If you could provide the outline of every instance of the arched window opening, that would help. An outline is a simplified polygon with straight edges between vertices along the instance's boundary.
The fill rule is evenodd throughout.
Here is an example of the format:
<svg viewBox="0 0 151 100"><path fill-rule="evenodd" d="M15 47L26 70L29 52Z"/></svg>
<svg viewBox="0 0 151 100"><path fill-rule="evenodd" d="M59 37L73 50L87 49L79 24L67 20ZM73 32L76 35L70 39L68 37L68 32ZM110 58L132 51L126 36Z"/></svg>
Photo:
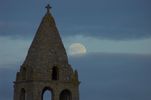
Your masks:
<svg viewBox="0 0 151 100"><path fill-rule="evenodd" d="M22 77L23 80L26 80L26 68L23 68Z"/></svg>
<svg viewBox="0 0 151 100"><path fill-rule="evenodd" d="M72 96L70 91L69 90L66 90L62 91L60 95L59 100L72 100Z"/></svg>
<svg viewBox="0 0 151 100"><path fill-rule="evenodd" d="M23 89L21 89L20 100L26 100L26 94L25 89L21 88Z"/></svg>
<svg viewBox="0 0 151 100"><path fill-rule="evenodd" d="M52 92L50 88L44 88L43 92L42 90L41 100L53 100L53 97Z"/></svg>
<svg viewBox="0 0 151 100"><path fill-rule="evenodd" d="M59 80L59 71L57 67L55 67L57 66L53 67L52 72L52 80Z"/></svg>

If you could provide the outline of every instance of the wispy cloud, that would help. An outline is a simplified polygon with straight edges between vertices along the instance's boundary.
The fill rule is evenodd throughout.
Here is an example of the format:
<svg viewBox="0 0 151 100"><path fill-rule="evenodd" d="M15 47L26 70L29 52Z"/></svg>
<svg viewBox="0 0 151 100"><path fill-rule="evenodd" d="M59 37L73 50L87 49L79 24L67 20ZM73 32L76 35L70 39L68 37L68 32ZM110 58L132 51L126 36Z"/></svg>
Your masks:
<svg viewBox="0 0 151 100"><path fill-rule="evenodd" d="M19 63L24 60L26 53L27 55L27 51L29 47L29 45L31 41L32 40L27 40L15 38L7 37L2 37L1 35L0 40L0 47L1 45L0 50L0 67L13 67L8 65L13 64Z"/></svg>
<svg viewBox="0 0 151 100"><path fill-rule="evenodd" d="M81 43L86 47L88 55L90 53L97 53L95 52L102 53L100 52L109 53L119 53L136 54L147 54L145 55L151 54L151 50L150 46L151 40L150 38L148 39L135 40L127 41L121 41L103 40L91 37L87 37L83 36L79 35L81 36L65 37L63 37L63 41L68 54L69 56L69 46L73 43ZM24 58L25 59L28 49L30 46L32 39L27 39L10 37L6 36L1 36L0 39L0 46L1 44L0 51L0 67L4 67L8 66L11 67L10 64L19 63L23 62Z"/></svg>
<svg viewBox="0 0 151 100"><path fill-rule="evenodd" d="M87 49L88 54L89 53L96 52L113 53L120 53L137 54L151 54L151 48L150 46L151 42L151 38L135 40L126 40L116 41L108 39L100 39L92 37L87 37L80 35L76 35L78 36L67 37L63 38L65 45L68 51L69 46L73 43L81 43L85 45Z"/></svg>

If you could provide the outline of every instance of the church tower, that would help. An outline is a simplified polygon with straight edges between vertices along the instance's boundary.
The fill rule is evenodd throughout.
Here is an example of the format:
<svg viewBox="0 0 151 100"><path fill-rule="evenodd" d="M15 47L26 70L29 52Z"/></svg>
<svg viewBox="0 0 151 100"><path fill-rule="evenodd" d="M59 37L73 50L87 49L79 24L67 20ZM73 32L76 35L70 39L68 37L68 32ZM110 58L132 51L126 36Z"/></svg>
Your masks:
<svg viewBox="0 0 151 100"><path fill-rule="evenodd" d="M16 80L14 83L14 100L43 100L43 96L46 90L51 91L52 96L49 100L79 100L79 85L80 83L78 79L78 72L73 70L71 66L68 62L68 60L66 52L60 36L58 31L53 17L51 14L50 10L51 8L49 4L48 4L46 13L42 20L30 47L28 51L28 53L24 62L21 66L19 71L16 76Z"/></svg>

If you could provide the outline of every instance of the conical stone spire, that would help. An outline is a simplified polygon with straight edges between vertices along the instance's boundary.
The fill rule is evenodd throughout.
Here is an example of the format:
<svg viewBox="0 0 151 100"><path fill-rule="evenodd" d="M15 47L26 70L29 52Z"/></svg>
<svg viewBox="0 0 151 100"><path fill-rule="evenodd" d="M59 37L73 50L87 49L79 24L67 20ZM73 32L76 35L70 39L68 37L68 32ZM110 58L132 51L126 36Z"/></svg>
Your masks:
<svg viewBox="0 0 151 100"><path fill-rule="evenodd" d="M28 66L32 65L32 67L47 67L51 65L49 64L53 64L53 66L56 62L63 65L66 64L68 64L67 55L61 39L57 28L53 17L50 12L50 5L48 5L47 7L46 5L47 11L41 22L41 23L37 31L33 41L29 49L26 59L24 63L24 65L28 65Z"/></svg>
<svg viewBox="0 0 151 100"><path fill-rule="evenodd" d="M50 8L49 4L47 7L47 11L44 17L43 18L41 23L38 29L30 47L26 58L24 62L16 76L16 80L14 83L14 100L43 100L43 96L46 91L51 91L52 95L52 100L79 100L79 85L80 83L78 79L78 72L73 70L71 66L68 63L67 55L58 31L53 17L52 16L50 12Z"/></svg>

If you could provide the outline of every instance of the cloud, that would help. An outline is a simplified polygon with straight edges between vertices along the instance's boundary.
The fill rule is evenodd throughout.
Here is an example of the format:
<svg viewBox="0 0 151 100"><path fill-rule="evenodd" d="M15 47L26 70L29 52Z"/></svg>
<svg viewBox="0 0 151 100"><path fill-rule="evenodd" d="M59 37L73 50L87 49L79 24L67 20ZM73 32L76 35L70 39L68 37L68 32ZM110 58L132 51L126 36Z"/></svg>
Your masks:
<svg viewBox="0 0 151 100"><path fill-rule="evenodd" d="M17 38L7 37L2 37L1 35L0 40L0 46L1 44L0 53L0 68L3 67L1 68L9 67L13 67L9 65L13 64L18 63L18 64L22 62L24 60L25 56L27 53L28 47L29 49L29 45L31 41L32 40L26 40Z"/></svg>
<svg viewBox="0 0 151 100"><path fill-rule="evenodd" d="M151 39L138 40L128 41L120 41L102 40L97 39L90 37L78 36L72 37L67 37L69 38L63 37L64 42L63 40L68 56L70 54L69 52L69 48L72 43L81 43L85 46L87 50L87 54L94 53L102 53L100 52L109 53L119 53L136 54L144 54L148 55L151 54L151 49L150 47ZM9 65L13 65L17 63L17 64L21 64L24 60L28 51L28 49L30 46L32 39L15 38L10 36L0 36L0 46L1 44L0 53L0 68L11 67L13 67Z"/></svg>
<svg viewBox="0 0 151 100"><path fill-rule="evenodd" d="M131 40L127 41L127 40L118 41L112 40L100 39L92 37L87 37L80 35L76 35L78 36L64 37L63 36L63 41L65 45L67 52L70 45L72 45L74 43L81 43L86 47L87 51L87 53L101 52L110 53L122 53L139 54L151 54L151 50L150 46L151 42L151 38L136 40Z"/></svg>
<svg viewBox="0 0 151 100"><path fill-rule="evenodd" d="M149 39L140 40L130 41L117 41L105 40L101 40L89 37L78 36L69 37L68 38L64 37L63 40L65 46L68 54L69 56L69 46L73 43L81 43L85 46L87 50L87 54L94 53L98 53L102 52L107 53L119 53L136 54L147 54L145 55L151 54L151 50L150 46L151 40ZM31 43L32 39L15 38L10 36L0 36L0 46L1 44L0 52L0 68L11 67L13 66L10 66L16 64L21 64L25 58Z"/></svg>

